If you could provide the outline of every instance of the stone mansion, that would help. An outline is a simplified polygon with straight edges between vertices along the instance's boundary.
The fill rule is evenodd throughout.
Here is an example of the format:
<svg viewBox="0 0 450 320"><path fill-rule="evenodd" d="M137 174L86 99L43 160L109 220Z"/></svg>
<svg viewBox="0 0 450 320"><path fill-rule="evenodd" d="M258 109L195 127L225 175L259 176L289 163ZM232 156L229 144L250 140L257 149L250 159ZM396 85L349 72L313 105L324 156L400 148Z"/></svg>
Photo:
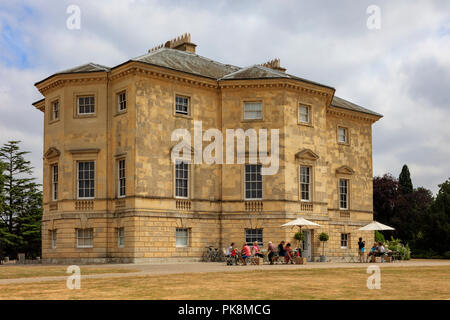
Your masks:
<svg viewBox="0 0 450 320"><path fill-rule="evenodd" d="M325 255L330 259L339 259L349 254L356 254L358 237L363 237L368 244L374 239L374 232L362 232L357 229L373 220L372 189L372 124L381 119L381 115L336 96L334 88L289 74L277 59L261 64L243 67L220 63L196 54L196 45L192 43L188 33L150 50L145 54L112 67L90 63L54 74L34 84L44 97L32 105L44 114L42 254L44 262L80 263L103 262L154 262L172 259L199 259L208 245L224 249L232 242L241 247L244 242L258 241L265 248L269 240L277 244L282 240L295 244L293 237L298 228L286 228L281 225L298 217L303 217L320 225L317 229L305 230L304 251L309 260L316 261L323 252L318 236L322 231L328 233L330 239L325 245ZM203 129L216 128L225 134L227 128L279 129L279 169L275 175L261 175L261 168L266 165L257 163L209 164L183 160L172 162L171 149L178 143L171 140L171 133L180 127L194 132L194 121L202 121Z"/></svg>

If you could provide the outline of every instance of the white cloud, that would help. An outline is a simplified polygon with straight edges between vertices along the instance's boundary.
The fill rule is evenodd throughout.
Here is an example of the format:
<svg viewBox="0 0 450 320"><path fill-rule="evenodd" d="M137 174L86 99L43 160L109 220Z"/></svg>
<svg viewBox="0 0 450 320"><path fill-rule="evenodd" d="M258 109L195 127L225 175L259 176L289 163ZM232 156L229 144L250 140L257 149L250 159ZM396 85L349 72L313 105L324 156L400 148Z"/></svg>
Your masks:
<svg viewBox="0 0 450 320"><path fill-rule="evenodd" d="M42 115L31 107L30 103L40 97L33 84L54 72L91 61L112 66L144 53L150 48L185 32L190 32L199 54L222 62L243 66L260 63L279 56L289 73L336 87L337 95L384 114L384 118L374 125L374 174L390 172L397 176L404 162L410 166L414 184L437 191L437 185L449 177L450 127L446 122L449 117L449 92L445 88L450 75L450 1L376 1L381 9L381 31L366 29L367 8L374 1L276 1L146 1L134 0L88 1L21 1L3 0L0 15L0 32L7 26L14 31L17 45L2 41L2 57L0 62L0 144L11 137L24 139L24 148L33 151L33 164L40 168L42 139ZM73 31L66 29L66 7L75 3L81 7L81 30ZM26 66L10 66L19 61L12 59L18 55L17 50L24 50L27 62Z"/></svg>

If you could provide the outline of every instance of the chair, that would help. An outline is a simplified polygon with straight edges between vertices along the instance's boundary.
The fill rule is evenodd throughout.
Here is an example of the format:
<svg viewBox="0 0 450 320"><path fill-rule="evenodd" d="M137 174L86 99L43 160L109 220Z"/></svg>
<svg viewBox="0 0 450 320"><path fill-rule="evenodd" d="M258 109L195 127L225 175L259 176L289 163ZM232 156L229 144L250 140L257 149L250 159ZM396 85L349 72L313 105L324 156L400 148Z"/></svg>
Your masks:
<svg viewBox="0 0 450 320"><path fill-rule="evenodd" d="M345 262L354 263L360 262L359 261L359 254L358 252L356 256L351 253L353 252L349 249L348 249L344 252L344 256L343 258Z"/></svg>

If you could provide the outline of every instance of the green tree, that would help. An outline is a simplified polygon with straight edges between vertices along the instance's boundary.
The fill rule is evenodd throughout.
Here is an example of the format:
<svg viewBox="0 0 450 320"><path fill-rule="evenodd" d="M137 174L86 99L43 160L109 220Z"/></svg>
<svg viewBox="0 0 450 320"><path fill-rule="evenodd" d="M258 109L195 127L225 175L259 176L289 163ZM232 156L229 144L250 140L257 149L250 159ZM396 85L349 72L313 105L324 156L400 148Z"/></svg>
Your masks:
<svg viewBox="0 0 450 320"><path fill-rule="evenodd" d="M400 172L398 183L399 181L399 189L402 194L408 194L413 192L413 187L408 166L406 165L407 164L403 165L401 173Z"/></svg>
<svg viewBox="0 0 450 320"><path fill-rule="evenodd" d="M438 193L434 202L431 206L429 212L424 221L424 228L423 230L424 234L423 241L426 248L431 249L441 255L450 250L450 179L447 179L444 183L440 184Z"/></svg>
<svg viewBox="0 0 450 320"><path fill-rule="evenodd" d="M35 178L31 177L33 168L31 166L30 161L25 160L24 156L30 152L20 151L19 145L20 141L9 141L0 148L0 160L3 164L2 186L0 189L1 204L0 209L0 235L4 253L15 258L18 252L25 252L30 258L40 254L40 222L42 215L42 195L40 190L38 189L39 185L35 183Z"/></svg>

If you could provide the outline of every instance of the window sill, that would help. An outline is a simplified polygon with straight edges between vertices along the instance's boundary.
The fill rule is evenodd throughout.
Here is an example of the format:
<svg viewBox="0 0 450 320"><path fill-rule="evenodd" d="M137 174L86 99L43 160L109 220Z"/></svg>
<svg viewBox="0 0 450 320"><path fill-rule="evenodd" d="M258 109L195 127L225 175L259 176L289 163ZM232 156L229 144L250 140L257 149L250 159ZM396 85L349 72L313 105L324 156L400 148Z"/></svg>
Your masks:
<svg viewBox="0 0 450 320"><path fill-rule="evenodd" d="M243 119L240 121L244 123L249 122L264 122L264 120L262 119Z"/></svg>
<svg viewBox="0 0 450 320"><path fill-rule="evenodd" d="M127 113L127 109L120 111L116 111L116 114L115 112L114 117L122 115Z"/></svg>
<svg viewBox="0 0 450 320"><path fill-rule="evenodd" d="M346 146L350 146L350 143L348 142L339 142L338 140L338 145Z"/></svg>
<svg viewBox="0 0 450 320"><path fill-rule="evenodd" d="M49 125L52 124L56 123L60 121L60 118L52 120L51 119L48 123Z"/></svg>
<svg viewBox="0 0 450 320"><path fill-rule="evenodd" d="M303 126L312 128L314 127L313 124L304 122L299 122L297 123L299 126Z"/></svg>
<svg viewBox="0 0 450 320"><path fill-rule="evenodd" d="M189 114L174 113L174 117L183 118L183 119L192 120L192 116Z"/></svg>
<svg viewBox="0 0 450 320"><path fill-rule="evenodd" d="M77 114L73 117L76 119L89 118L96 118L97 116L97 114L95 113L91 113L93 114Z"/></svg>

